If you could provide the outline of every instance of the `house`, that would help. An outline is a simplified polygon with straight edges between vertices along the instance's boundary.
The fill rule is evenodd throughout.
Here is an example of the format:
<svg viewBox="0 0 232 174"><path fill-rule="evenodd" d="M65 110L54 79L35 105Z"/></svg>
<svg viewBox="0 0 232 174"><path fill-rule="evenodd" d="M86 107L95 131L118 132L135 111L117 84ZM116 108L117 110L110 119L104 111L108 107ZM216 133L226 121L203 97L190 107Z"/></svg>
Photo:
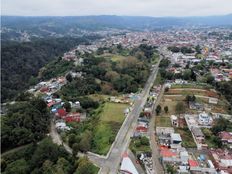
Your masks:
<svg viewBox="0 0 232 174"><path fill-rule="evenodd" d="M137 126L136 129L136 131L143 133L147 132L148 130L148 128L143 126Z"/></svg>
<svg viewBox="0 0 232 174"><path fill-rule="evenodd" d="M149 120L147 118L143 117L139 117L137 121L140 122L150 123L149 122Z"/></svg>
<svg viewBox="0 0 232 174"><path fill-rule="evenodd" d="M209 104L217 104L218 103L218 99L216 98L211 98L213 97L209 98L209 102L208 100Z"/></svg>
<svg viewBox="0 0 232 174"><path fill-rule="evenodd" d="M202 132L200 128L196 127L192 127L192 129L191 130L195 138L198 143L202 144L205 140L204 134Z"/></svg>
<svg viewBox="0 0 232 174"><path fill-rule="evenodd" d="M49 92L49 87L45 86L40 88L40 92L44 93Z"/></svg>
<svg viewBox="0 0 232 174"><path fill-rule="evenodd" d="M223 131L219 133L219 137L224 145L230 145L232 148L232 132L229 132Z"/></svg>
<svg viewBox="0 0 232 174"><path fill-rule="evenodd" d="M129 158L127 153L124 153L123 156L120 168L120 173L123 174L139 174L139 173L133 163L130 158Z"/></svg>
<svg viewBox="0 0 232 174"><path fill-rule="evenodd" d="M64 118L65 121L68 122L80 122L81 121L80 117L80 113L69 113L71 114L67 114Z"/></svg>
<svg viewBox="0 0 232 174"><path fill-rule="evenodd" d="M67 113L64 108L61 108L57 110L56 116L59 116L57 117L62 118L66 116L67 114Z"/></svg>
<svg viewBox="0 0 232 174"><path fill-rule="evenodd" d="M174 163L172 162L176 162L180 163L181 161L181 159L180 159L177 151L173 149L169 149L168 148L164 149L161 149L160 152L161 160L164 162L169 162L167 163L171 162Z"/></svg>
<svg viewBox="0 0 232 174"><path fill-rule="evenodd" d="M191 167L198 167L199 165L199 163L195 160L190 159L189 158L188 163L191 169Z"/></svg>
<svg viewBox="0 0 232 174"><path fill-rule="evenodd" d="M227 150L221 149L213 149L215 150L211 150L210 153L212 157L213 160L212 161L216 169L220 171L221 172L228 173L228 174L232 173L232 152Z"/></svg>
<svg viewBox="0 0 232 174"><path fill-rule="evenodd" d="M181 151L180 154L180 158L182 162L187 164L189 157L188 152L186 151Z"/></svg>
<svg viewBox="0 0 232 174"><path fill-rule="evenodd" d="M64 131L67 130L67 131L71 130L70 127L66 126L66 123L62 122L57 122L55 125L56 129Z"/></svg>
<svg viewBox="0 0 232 174"><path fill-rule="evenodd" d="M179 133L172 133L171 136L171 143L174 144L180 144L182 141L181 137Z"/></svg>
<svg viewBox="0 0 232 174"><path fill-rule="evenodd" d="M163 158L167 157L171 158L169 157L177 157L177 154L174 150L170 149L161 149L160 154Z"/></svg>
<svg viewBox="0 0 232 174"><path fill-rule="evenodd" d="M203 112L199 114L198 117L198 121L200 125L208 126L212 126L211 125L213 121L212 117L208 114L205 112Z"/></svg>
<svg viewBox="0 0 232 174"><path fill-rule="evenodd" d="M144 115L148 117L150 117L152 114L152 108L150 107L145 107L144 110Z"/></svg>
<svg viewBox="0 0 232 174"><path fill-rule="evenodd" d="M180 135L181 134L176 133L172 133L171 136L171 140L170 138L171 145L170 143L171 147L171 148L176 149L181 148L181 145L182 139Z"/></svg>
<svg viewBox="0 0 232 174"><path fill-rule="evenodd" d="M190 109L203 111L204 107L202 104L195 102L189 101L189 107Z"/></svg>
<svg viewBox="0 0 232 174"><path fill-rule="evenodd" d="M174 115L171 115L171 120L172 126L177 127L178 127L178 117Z"/></svg>
<svg viewBox="0 0 232 174"><path fill-rule="evenodd" d="M174 134L174 128L170 127L156 127L156 135L159 136L170 136L173 132Z"/></svg>

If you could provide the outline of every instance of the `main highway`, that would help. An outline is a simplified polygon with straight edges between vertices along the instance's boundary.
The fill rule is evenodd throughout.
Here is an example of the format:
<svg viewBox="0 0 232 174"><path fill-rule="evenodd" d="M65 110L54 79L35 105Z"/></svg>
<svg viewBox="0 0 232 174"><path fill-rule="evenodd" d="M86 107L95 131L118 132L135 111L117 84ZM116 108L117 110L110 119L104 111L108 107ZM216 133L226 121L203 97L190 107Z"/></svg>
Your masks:
<svg viewBox="0 0 232 174"><path fill-rule="evenodd" d="M149 77L145 85L145 86L140 95L135 101L134 103L131 111L126 118L121 127L116 137L114 142L111 147L107 155L108 156L101 156L96 154L90 153L92 152L87 153L89 160L99 167L100 167L100 169L99 173L102 174L117 174L120 166L120 161L121 163L123 153L127 151L130 142L130 138L133 134L134 129L135 129L137 124L137 120L139 116L142 111L145 104L149 95L150 90L156 78L158 71L159 64L162 59L161 55L159 56L161 57L158 62L152 69ZM71 154L72 154L72 149L66 144L62 142L61 138L57 132L55 128L53 121L51 125L51 130L50 134L52 138L54 143L56 143L60 145L63 144L64 148ZM78 156L83 156L84 154L79 153Z"/></svg>
<svg viewBox="0 0 232 174"><path fill-rule="evenodd" d="M158 62L155 66L154 66L148 79L143 90L142 91L140 97L138 97L134 103L134 104L130 113L127 117L122 125L110 150L107 156L105 157L89 153L88 156L90 160L91 161L95 164L101 168L99 173L104 174L115 174L117 173L120 166L120 163L122 159L122 154L126 151L128 147L130 142L130 138L132 135L137 123L137 120L146 102L149 95L149 92L157 75L158 71L158 67L161 60L160 58Z"/></svg>

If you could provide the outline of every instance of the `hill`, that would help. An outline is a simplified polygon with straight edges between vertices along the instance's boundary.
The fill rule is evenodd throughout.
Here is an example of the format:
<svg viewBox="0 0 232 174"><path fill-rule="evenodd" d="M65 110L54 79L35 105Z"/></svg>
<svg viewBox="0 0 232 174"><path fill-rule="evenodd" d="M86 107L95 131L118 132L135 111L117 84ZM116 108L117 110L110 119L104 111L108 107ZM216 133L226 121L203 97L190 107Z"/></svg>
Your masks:
<svg viewBox="0 0 232 174"><path fill-rule="evenodd" d="M94 32L102 30L117 29L142 30L153 30L174 27L202 26L232 26L232 14L228 14L230 15L220 16L194 17L153 17L131 16L112 16L108 15L96 16L76 16L54 17L33 17L11 16L1 16L2 26L2 31L1 35L3 40L19 38L28 36L30 40L33 38L53 37L74 36L74 37L86 34L86 32Z"/></svg>

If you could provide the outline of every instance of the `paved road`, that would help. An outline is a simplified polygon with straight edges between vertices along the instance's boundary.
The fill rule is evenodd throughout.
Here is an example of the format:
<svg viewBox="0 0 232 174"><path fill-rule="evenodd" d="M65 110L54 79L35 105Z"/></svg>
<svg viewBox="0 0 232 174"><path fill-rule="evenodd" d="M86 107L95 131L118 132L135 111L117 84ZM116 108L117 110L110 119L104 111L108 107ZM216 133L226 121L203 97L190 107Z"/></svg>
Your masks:
<svg viewBox="0 0 232 174"><path fill-rule="evenodd" d="M154 104L153 116L150 121L149 129L149 133L151 146L152 152L153 168L154 174L164 174L164 171L162 166L159 160L159 156L160 157L158 149L159 149L156 141L154 131L155 133L154 129L155 125L155 118L156 114L155 113L155 109L157 106L159 104L164 92L164 85L161 89L160 93L157 99Z"/></svg>
<svg viewBox="0 0 232 174"><path fill-rule="evenodd" d="M145 105L147 98L149 95L150 88L151 88L156 77L158 70L159 61L158 63L151 73L143 90L141 94L141 97L135 101L134 105L132 110L125 120L118 133L114 143L109 153L106 158L99 158L93 155L88 157L90 160L101 167L100 173L105 174L116 174L118 170L121 161L122 155L127 149L129 145L130 141L130 138L133 134L133 132L137 124L137 120L141 111L142 111L144 105Z"/></svg>
<svg viewBox="0 0 232 174"><path fill-rule="evenodd" d="M104 174L116 174L118 171L122 157L122 154L126 151L128 147L130 142L130 138L133 134L134 129L135 129L137 124L137 120L144 106L149 95L149 92L157 75L158 71L158 65L159 65L161 58L159 61L152 71L148 79L142 92L140 97L136 100L132 109L132 110L125 120L119 131L113 144L109 152L106 157L97 155L96 154L88 153L87 155L91 162L93 162L93 163L101 168L99 173ZM54 123L51 123L51 136L54 142L58 144L63 144L64 148L70 153L72 153L72 149L65 144L64 144L57 133L55 129Z"/></svg>
<svg viewBox="0 0 232 174"><path fill-rule="evenodd" d="M52 139L53 143L54 143L58 145L63 145L63 146L68 153L72 154L72 149L65 143L63 143L63 142L55 127L54 121L52 120L51 119L50 134L50 135Z"/></svg>

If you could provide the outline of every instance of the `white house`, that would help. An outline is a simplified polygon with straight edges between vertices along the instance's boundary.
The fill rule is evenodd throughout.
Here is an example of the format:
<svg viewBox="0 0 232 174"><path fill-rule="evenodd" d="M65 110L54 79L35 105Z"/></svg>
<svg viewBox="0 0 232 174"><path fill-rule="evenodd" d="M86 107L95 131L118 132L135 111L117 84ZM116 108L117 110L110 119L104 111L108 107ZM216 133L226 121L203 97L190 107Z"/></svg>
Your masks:
<svg viewBox="0 0 232 174"><path fill-rule="evenodd" d="M211 116L205 112L201 112L203 113L200 113L198 117L198 121L200 125L206 125L204 126L211 125L213 121L213 120Z"/></svg>

